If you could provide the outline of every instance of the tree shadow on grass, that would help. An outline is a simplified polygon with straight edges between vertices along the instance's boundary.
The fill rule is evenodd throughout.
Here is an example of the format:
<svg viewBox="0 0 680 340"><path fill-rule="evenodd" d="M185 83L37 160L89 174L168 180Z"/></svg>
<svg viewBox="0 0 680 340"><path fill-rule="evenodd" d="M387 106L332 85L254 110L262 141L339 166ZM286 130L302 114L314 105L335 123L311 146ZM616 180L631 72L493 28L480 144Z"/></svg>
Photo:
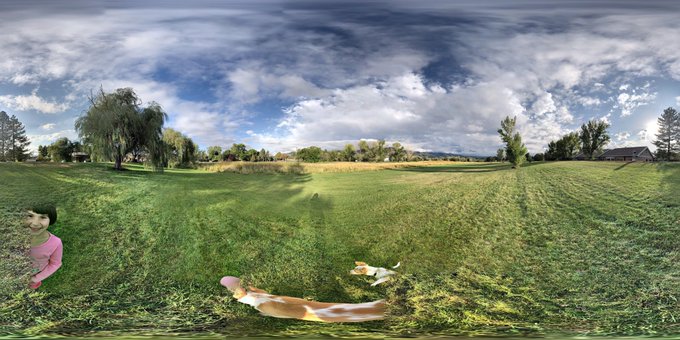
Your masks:
<svg viewBox="0 0 680 340"><path fill-rule="evenodd" d="M613 170L615 170L616 171L621 169L632 163L634 163L634 161L628 161L630 162L626 162L622 164Z"/></svg>
<svg viewBox="0 0 680 340"><path fill-rule="evenodd" d="M660 183L660 189L663 194L663 203L669 208L676 208L680 207L680 163L672 163L664 162L656 165L657 171L661 172L663 176Z"/></svg>

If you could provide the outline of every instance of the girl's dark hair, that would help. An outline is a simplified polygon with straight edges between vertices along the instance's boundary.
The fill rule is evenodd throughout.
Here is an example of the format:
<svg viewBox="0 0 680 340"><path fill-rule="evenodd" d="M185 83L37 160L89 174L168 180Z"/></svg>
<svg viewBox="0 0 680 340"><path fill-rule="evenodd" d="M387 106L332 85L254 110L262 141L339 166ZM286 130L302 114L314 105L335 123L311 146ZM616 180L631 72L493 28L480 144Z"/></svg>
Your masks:
<svg viewBox="0 0 680 340"><path fill-rule="evenodd" d="M50 225L54 224L57 220L57 211L55 205L51 203L42 203L40 204L36 204L32 206L33 207L28 210L31 210L36 213L40 214L44 214L48 215L50 222L49 220L49 225Z"/></svg>

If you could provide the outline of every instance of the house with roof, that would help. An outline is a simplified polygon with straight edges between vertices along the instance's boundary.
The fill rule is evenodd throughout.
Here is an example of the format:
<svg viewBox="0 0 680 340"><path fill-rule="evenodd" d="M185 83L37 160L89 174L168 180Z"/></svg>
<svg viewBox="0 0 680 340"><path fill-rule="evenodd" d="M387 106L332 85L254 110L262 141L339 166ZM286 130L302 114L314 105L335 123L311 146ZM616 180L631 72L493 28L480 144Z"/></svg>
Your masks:
<svg viewBox="0 0 680 340"><path fill-rule="evenodd" d="M88 153L82 152L74 152L70 154L74 162L86 162L90 160L90 156Z"/></svg>
<svg viewBox="0 0 680 340"><path fill-rule="evenodd" d="M598 160L617 161L643 161L648 162L654 161L654 157L652 153L647 146L642 146L640 147L629 147L619 148L608 150L601 155L597 157Z"/></svg>

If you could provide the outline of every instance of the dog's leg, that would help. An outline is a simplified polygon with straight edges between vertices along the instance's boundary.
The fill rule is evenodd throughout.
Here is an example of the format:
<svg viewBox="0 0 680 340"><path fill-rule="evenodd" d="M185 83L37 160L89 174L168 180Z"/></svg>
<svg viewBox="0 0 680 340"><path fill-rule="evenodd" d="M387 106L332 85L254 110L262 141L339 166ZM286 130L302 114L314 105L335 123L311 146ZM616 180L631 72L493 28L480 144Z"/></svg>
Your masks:
<svg viewBox="0 0 680 340"><path fill-rule="evenodd" d="M383 278L376 280L373 284L372 282L371 286L375 286L381 283L385 282L389 280L389 277L383 277Z"/></svg>

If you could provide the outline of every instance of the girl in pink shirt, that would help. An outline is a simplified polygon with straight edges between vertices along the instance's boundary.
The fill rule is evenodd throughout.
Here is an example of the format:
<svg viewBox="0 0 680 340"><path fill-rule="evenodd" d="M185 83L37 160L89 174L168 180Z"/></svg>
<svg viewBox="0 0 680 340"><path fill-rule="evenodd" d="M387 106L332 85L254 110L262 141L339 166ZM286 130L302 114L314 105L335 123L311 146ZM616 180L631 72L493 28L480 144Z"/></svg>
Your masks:
<svg viewBox="0 0 680 340"><path fill-rule="evenodd" d="M43 280L50 276L60 268L61 264L63 247L60 239L47 231L48 227L56 222L57 218L56 208L52 205L45 205L41 206L36 206L28 210L25 222L31 236L31 247L30 254L33 265L33 275L31 278L29 288L36 289L41 285Z"/></svg>

